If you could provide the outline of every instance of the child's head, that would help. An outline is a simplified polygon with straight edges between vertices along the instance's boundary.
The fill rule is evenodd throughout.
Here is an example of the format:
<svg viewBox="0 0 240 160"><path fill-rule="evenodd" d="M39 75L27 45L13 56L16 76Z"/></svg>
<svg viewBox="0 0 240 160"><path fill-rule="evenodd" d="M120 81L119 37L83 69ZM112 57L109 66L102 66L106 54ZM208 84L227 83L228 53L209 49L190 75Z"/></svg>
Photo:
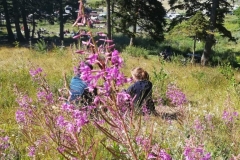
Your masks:
<svg viewBox="0 0 240 160"><path fill-rule="evenodd" d="M81 62L77 68L76 67L75 73L76 75L80 75L81 73L81 69L86 68L84 67L88 67L91 71L93 68L93 67L90 63L86 62L82 62L82 64Z"/></svg>
<svg viewBox="0 0 240 160"><path fill-rule="evenodd" d="M134 80L134 81L145 80L149 80L149 75L145 70L140 67L136 67L138 68L134 68L131 72L132 76Z"/></svg>

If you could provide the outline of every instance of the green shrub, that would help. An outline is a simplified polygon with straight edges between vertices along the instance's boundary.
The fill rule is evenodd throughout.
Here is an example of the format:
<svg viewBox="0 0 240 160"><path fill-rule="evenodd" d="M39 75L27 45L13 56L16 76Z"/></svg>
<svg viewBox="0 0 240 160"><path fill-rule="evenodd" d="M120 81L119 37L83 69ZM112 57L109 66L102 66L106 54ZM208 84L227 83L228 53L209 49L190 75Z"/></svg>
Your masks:
<svg viewBox="0 0 240 160"><path fill-rule="evenodd" d="M36 44L35 42L34 48L35 50L42 53L46 53L47 51L47 45L44 40L40 39L42 40L38 40Z"/></svg>
<svg viewBox="0 0 240 160"><path fill-rule="evenodd" d="M127 53L132 56L135 57L143 57L147 59L149 54L151 53L147 50L143 48L139 47L131 46L127 46L124 50L123 52Z"/></svg>

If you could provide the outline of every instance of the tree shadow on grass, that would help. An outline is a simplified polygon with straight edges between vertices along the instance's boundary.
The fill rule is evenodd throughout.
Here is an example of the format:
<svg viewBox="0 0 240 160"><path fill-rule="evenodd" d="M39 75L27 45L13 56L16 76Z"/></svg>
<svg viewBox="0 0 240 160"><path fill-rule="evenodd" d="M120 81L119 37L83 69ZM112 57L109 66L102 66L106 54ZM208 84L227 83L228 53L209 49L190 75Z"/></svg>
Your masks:
<svg viewBox="0 0 240 160"><path fill-rule="evenodd" d="M157 50L159 47L159 43L155 41L150 38L142 37L136 37L136 38L133 45L136 47L139 47L144 48L148 50ZM114 35L113 38L115 45L116 43L116 48L120 51L121 51L127 46L130 44L130 38L127 36L120 34L116 35Z"/></svg>
<svg viewBox="0 0 240 160"><path fill-rule="evenodd" d="M213 56L211 58L211 62L213 66L220 65L227 63L231 63L229 64L235 68L239 68L240 66L240 58L238 60L238 57L240 57L240 54L239 52L236 52L231 49L228 49L222 52L214 52L213 50Z"/></svg>

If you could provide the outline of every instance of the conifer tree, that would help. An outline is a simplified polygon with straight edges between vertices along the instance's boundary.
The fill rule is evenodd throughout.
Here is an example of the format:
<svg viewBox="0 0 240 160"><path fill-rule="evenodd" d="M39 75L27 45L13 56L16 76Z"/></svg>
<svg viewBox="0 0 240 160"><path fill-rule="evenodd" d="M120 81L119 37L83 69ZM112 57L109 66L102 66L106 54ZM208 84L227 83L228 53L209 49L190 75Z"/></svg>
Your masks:
<svg viewBox="0 0 240 160"><path fill-rule="evenodd" d="M205 13L209 18L209 24L208 28L209 32L206 37L205 40L205 44L204 49L201 60L201 64L204 65L208 62L212 55L212 46L216 43L215 36L214 37L215 32L221 32L223 36L227 37L231 40L235 41L235 39L232 35L230 31L228 31L224 26L225 13L229 12L230 4L225 0L211 0L207 1L197 0L186 0L182 1L176 0L169 0L170 10L174 10L178 9L187 11L186 12L186 16L184 17L179 17L175 19L171 22L169 30L170 29L171 29L176 25L182 21L183 19L191 17L197 13L195 12L201 11Z"/></svg>
<svg viewBox="0 0 240 160"><path fill-rule="evenodd" d="M166 14L166 12L160 1L156 0L147 0L149 1L143 0L116 0L115 3L115 10L114 14L116 18L115 17L115 22L114 26L117 32L120 32L129 36L131 39L130 45L134 43L134 40L139 30L147 34L153 39L157 41L161 41L165 39L163 34L164 30L164 27L166 24L164 17Z"/></svg>

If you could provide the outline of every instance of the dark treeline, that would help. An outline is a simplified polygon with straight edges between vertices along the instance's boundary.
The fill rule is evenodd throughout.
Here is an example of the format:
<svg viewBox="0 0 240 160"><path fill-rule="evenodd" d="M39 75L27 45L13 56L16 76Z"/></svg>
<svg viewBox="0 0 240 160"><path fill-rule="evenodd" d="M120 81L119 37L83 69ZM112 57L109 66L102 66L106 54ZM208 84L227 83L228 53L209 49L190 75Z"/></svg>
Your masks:
<svg viewBox="0 0 240 160"><path fill-rule="evenodd" d="M168 11L163 7L161 1L157 0L102 0L101 3L107 6L107 32L110 39L112 36L112 31L120 32L131 38L130 44L133 44L136 36L141 33L137 32L139 29L156 41L160 42L164 40L164 33L170 31L175 26L183 21L187 21L191 17L192 17L199 11L206 11L205 17L206 16L209 22L207 28L208 33L204 38L205 45L201 60L203 66L208 61L212 53L212 47L216 41L214 34L216 32L220 32L223 36L227 37L231 40L235 40L230 31L227 30L224 26L225 14L229 12L230 4L229 2L235 0L211 0L205 1L201 0L187 1L182 1L180 4L178 0L168 0L170 7L169 11L184 10L185 14L184 16L180 16L170 21L170 24L167 23L164 17ZM78 8L78 0L0 0L0 13L3 13L5 18L7 32L9 41L14 41L17 35L18 41L25 41L34 37L35 29L38 21L45 20L49 21L52 24L57 21L59 22L59 32L60 40L63 40L64 36L64 23L70 18L65 15L64 8L67 5L74 7L73 12ZM73 13L72 18L77 18L77 15ZM32 27L32 29L28 28L30 22ZM21 29L25 31L23 36ZM12 24L14 24L14 28L12 28ZM81 1L85 2L87 1L83 0ZM132 30L128 29L132 27Z"/></svg>
<svg viewBox="0 0 240 160"><path fill-rule="evenodd" d="M3 17L4 17L5 21L5 25L7 30L8 38L10 42L15 40L17 36L17 39L19 42L29 40L29 38L33 38L37 24L37 20L41 21L43 20L47 21L51 24L54 24L54 22L59 21L60 27L59 26L60 37L61 41L63 39L64 29L63 25L69 17L65 16L64 15L64 7L67 5L76 6L77 9L78 3L76 0L0 0L0 12ZM25 32L24 36L21 31L21 29ZM30 23L32 27L30 30L30 25L29 26ZM70 14L73 15L74 17L74 14Z"/></svg>

